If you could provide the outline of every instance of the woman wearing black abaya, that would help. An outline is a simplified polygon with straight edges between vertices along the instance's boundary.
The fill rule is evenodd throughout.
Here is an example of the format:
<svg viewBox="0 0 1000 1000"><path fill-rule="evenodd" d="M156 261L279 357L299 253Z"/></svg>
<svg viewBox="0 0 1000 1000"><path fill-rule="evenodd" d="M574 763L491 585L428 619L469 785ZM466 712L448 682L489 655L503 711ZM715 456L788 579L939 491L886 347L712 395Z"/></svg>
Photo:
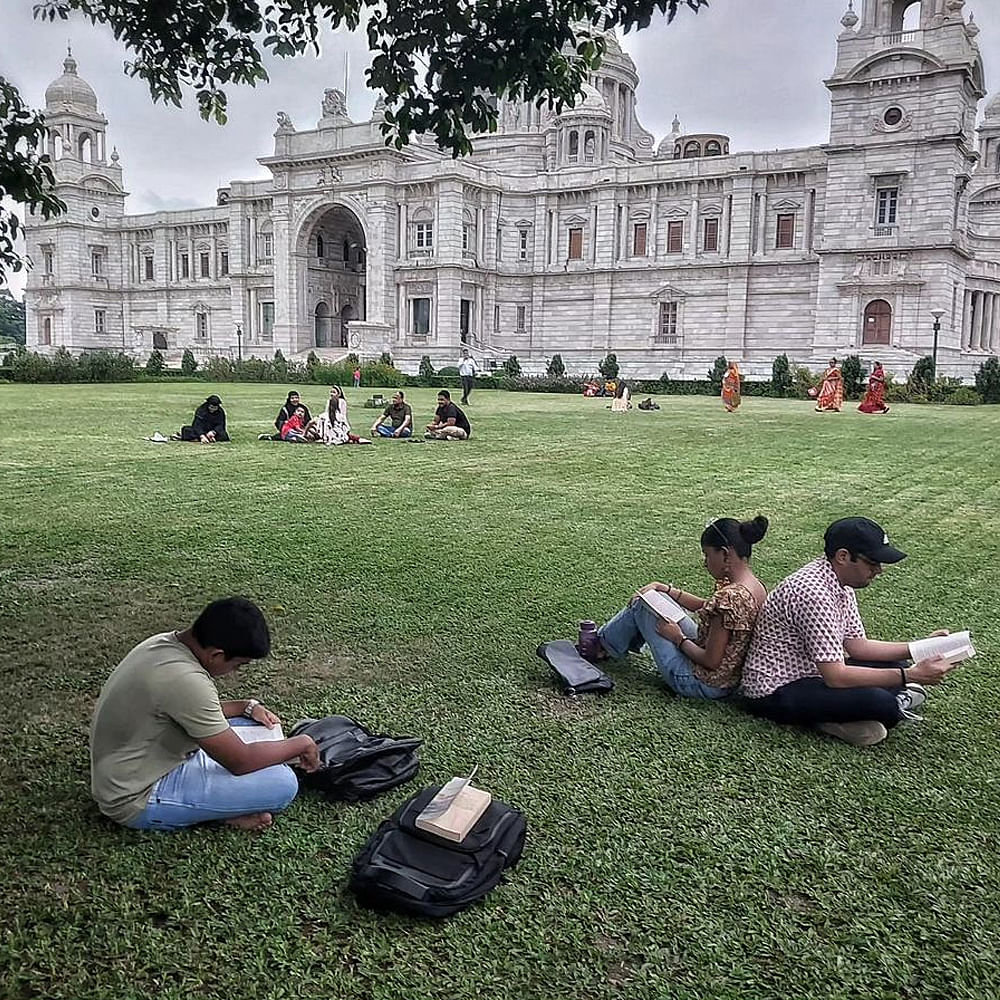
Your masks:
<svg viewBox="0 0 1000 1000"><path fill-rule="evenodd" d="M191 425L187 425L181 428L180 434L171 437L178 440L206 443L229 442L230 438L226 429L226 416L221 404L221 399L213 393L196 410Z"/></svg>

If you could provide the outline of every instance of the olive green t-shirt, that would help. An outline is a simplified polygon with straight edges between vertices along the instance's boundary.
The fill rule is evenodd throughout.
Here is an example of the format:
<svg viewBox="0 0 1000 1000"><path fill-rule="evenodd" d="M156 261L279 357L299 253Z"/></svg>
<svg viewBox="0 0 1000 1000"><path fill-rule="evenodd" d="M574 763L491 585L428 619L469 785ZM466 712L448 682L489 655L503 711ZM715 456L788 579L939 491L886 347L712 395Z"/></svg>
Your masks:
<svg viewBox="0 0 1000 1000"><path fill-rule="evenodd" d="M103 686L97 703L91 730L91 792L103 813L117 822L128 822L144 810L153 784L184 761L198 747L197 740L217 735L229 728L214 682L188 647L178 640L174 631L153 636L133 648L118 665Z"/></svg>

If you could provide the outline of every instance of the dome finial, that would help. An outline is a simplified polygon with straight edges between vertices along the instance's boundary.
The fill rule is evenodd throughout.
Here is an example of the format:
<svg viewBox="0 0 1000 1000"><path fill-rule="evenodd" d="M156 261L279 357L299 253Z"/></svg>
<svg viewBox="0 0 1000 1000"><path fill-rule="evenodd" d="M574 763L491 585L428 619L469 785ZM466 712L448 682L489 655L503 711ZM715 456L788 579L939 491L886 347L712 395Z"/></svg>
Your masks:
<svg viewBox="0 0 1000 1000"><path fill-rule="evenodd" d="M671 135L675 136L681 134L681 123L679 117L675 114L672 125Z"/></svg>
<svg viewBox="0 0 1000 1000"><path fill-rule="evenodd" d="M64 73L73 75L77 75L77 63L72 54L71 44L69 40L67 42L67 55L63 65Z"/></svg>
<svg viewBox="0 0 1000 1000"><path fill-rule="evenodd" d="M853 0L849 0L848 9L842 17L841 22L845 29L851 30L856 27L859 21L858 15L854 12L854 4Z"/></svg>

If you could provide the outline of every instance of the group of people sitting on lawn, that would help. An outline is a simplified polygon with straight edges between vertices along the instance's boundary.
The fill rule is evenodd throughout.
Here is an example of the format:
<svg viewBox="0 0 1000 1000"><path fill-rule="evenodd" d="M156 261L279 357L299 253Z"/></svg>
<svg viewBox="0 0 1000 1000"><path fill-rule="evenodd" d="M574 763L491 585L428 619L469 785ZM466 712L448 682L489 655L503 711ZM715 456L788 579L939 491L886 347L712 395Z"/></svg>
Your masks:
<svg viewBox="0 0 1000 1000"><path fill-rule="evenodd" d="M296 389L289 392L274 421L276 434L261 434L258 439L300 443L317 443L326 445L371 444L371 440L353 434L348 417L348 405L342 389L335 385L330 388L327 406L314 418ZM171 436L173 440L195 441L207 444L231 441L226 428L226 415L218 395L211 395L197 409L191 424L183 427L179 433ZM423 436L427 439L450 440L467 440L471 434L471 426L465 412L451 401L450 392L442 389L438 394L436 411ZM411 438L413 433L413 414L402 390L398 389L371 428L372 435L388 439Z"/></svg>
<svg viewBox="0 0 1000 1000"><path fill-rule="evenodd" d="M909 663L909 643L868 639L859 611L854 591L868 587L887 565L899 563L906 555L891 544L883 528L870 519L856 516L835 521L825 530L823 555L786 578L769 594L751 567L752 548L767 532L768 520L760 515L747 522L725 517L711 520L699 538L705 567L716 586L707 599L670 584L655 582L645 585L620 612L597 631L601 644L594 659L618 659L647 646L667 687L682 697L720 699L739 694L750 712L775 722L809 727L858 746L876 745L902 720L920 718L914 713L927 698L926 685L938 685L956 665L938 657ZM691 614L677 622L661 618L639 595L652 589L662 592Z"/></svg>

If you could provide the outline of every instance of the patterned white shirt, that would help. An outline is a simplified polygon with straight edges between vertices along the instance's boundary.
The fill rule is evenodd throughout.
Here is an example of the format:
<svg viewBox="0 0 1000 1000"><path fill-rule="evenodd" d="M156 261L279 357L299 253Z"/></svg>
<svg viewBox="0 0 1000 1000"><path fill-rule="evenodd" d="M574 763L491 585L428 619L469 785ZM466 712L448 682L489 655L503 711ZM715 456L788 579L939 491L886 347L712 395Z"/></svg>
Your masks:
<svg viewBox="0 0 1000 1000"><path fill-rule="evenodd" d="M806 678L820 676L818 663L844 660L844 640L851 638L865 638L866 634L858 609L854 590L841 585L827 559L821 556L786 578L768 595L761 610L743 669L742 690L747 698L763 698L789 683Z"/></svg>

